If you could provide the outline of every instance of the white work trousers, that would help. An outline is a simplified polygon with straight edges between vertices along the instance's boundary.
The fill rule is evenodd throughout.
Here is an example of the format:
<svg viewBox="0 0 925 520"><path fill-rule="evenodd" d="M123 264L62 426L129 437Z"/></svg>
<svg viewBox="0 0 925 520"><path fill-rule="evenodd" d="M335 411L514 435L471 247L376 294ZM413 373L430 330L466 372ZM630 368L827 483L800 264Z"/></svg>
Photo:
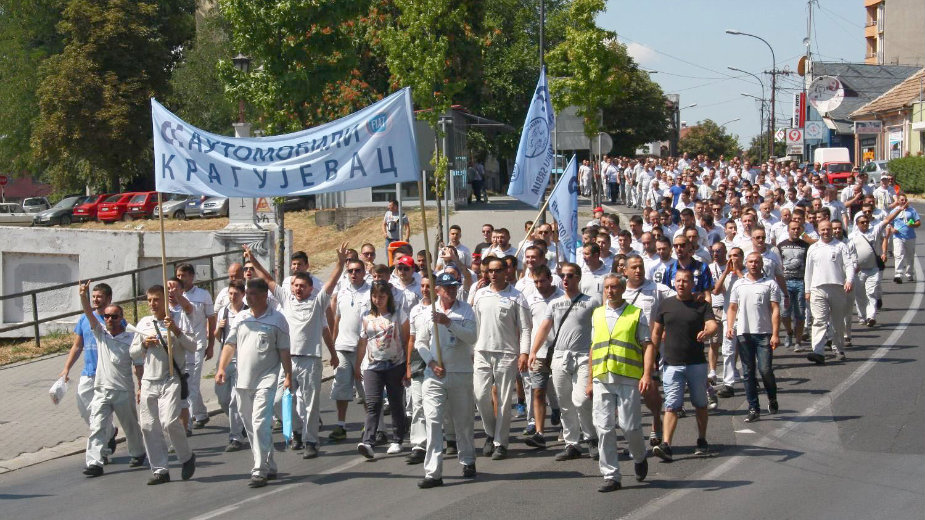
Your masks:
<svg viewBox="0 0 925 520"><path fill-rule="evenodd" d="M427 435L425 413L423 407L423 391L424 375L411 378L410 387L410 391L406 391L406 396L410 396L410 407L405 409L410 411L411 416L410 427L410 444L412 449L426 449L427 441Z"/></svg>
<svg viewBox="0 0 925 520"><path fill-rule="evenodd" d="M444 422L451 423L455 431L459 463L463 465L475 464L474 437L474 398L471 391L473 383L473 374L465 372L446 372L443 378L438 378L427 368L422 383L422 403L426 429L426 452L424 464L425 477L437 479L442 478L444 435Z"/></svg>
<svg viewBox="0 0 925 520"><path fill-rule="evenodd" d="M116 415L125 435L129 454L133 457L140 457L144 455L145 451L136 408L135 394L131 391L97 388L90 406L90 431L87 443L86 458L87 466L94 465L103 466L103 458L109 451L107 445L112 435L112 414Z"/></svg>
<svg viewBox="0 0 925 520"><path fill-rule="evenodd" d="M272 417L274 397L277 388L273 386L268 388L256 389L249 389L235 388L240 411L251 446L254 462L251 475L266 478L268 474L277 473L277 467L273 457L274 446L272 440Z"/></svg>
<svg viewBox="0 0 925 520"><path fill-rule="evenodd" d="M205 347L202 346L194 352L186 352L186 370L189 375L188 382L189 393L187 401L190 411L191 419L198 420L204 420L208 418L208 411L204 403L201 392L201 387L202 373L205 351Z"/></svg>
<svg viewBox="0 0 925 520"><path fill-rule="evenodd" d="M915 255L915 239L903 240L894 236L893 239L893 252L895 264L894 277L904 277L907 281L913 278L913 266Z"/></svg>
<svg viewBox="0 0 925 520"><path fill-rule="evenodd" d="M854 293L855 308L860 319L862 320L875 319L876 315L876 302L881 280L881 271L876 267L868 269L862 269L857 271L856 282L852 292Z"/></svg>
<svg viewBox="0 0 925 520"><path fill-rule="evenodd" d="M848 298L843 286L838 284L824 284L811 289L810 298L810 306L814 318L811 336L813 352L823 356L829 327L833 328L832 343L834 352L841 352L844 348L845 318L848 310Z"/></svg>
<svg viewBox="0 0 925 520"><path fill-rule="evenodd" d="M293 417L293 431L297 430L297 423L301 430L301 435L304 442L315 446L319 445L320 409L323 363L321 357L307 356L292 356L292 378L295 383L296 389L295 393L297 417Z"/></svg>
<svg viewBox="0 0 925 520"><path fill-rule="evenodd" d="M474 356L474 373L473 382L477 409L483 423L483 428L487 436L494 439L494 445L507 447L512 415L512 408L513 392L518 374L517 365L517 354L511 353L475 351ZM497 418L494 411L492 400L492 386L497 386ZM456 430L457 443L463 433Z"/></svg>
<svg viewBox="0 0 925 520"><path fill-rule="evenodd" d="M214 390L219 404L224 413L228 416L229 422L229 441L242 441L243 421L240 415L236 395L234 389L237 377L236 362L234 358L225 369L225 384L214 384Z"/></svg>
<svg viewBox="0 0 925 520"><path fill-rule="evenodd" d="M178 461L185 462L192 456L184 428L180 420L181 403L179 379L175 376L156 381L143 380L141 388L141 401L139 413L142 437L150 466L153 473L168 473L168 449L165 435L169 437Z"/></svg>
<svg viewBox="0 0 925 520"><path fill-rule="evenodd" d="M577 446L581 440L583 432L588 438L595 438L595 429L592 417L592 402L585 392L590 368L590 359L588 354L579 354L572 352L556 351L551 364L552 373L551 378L557 394L560 398L560 405L563 437L566 445Z"/></svg>
<svg viewBox="0 0 925 520"><path fill-rule="evenodd" d="M620 426L628 445L634 463L641 463L646 457L646 449L641 424L641 415L640 394L637 384L616 383L614 384L604 383L595 378L593 382L593 421L599 441L599 466L603 478L620 482L616 426Z"/></svg>

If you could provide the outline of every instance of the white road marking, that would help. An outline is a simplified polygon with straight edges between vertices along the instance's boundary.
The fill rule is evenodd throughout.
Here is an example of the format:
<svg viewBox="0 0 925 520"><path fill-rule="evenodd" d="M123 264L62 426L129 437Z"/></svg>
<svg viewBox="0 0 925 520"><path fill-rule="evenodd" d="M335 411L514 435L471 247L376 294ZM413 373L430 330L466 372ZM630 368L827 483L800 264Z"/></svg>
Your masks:
<svg viewBox="0 0 925 520"><path fill-rule="evenodd" d="M797 426L803 419L814 415L841 395L871 370L881 358L887 354L906 330L914 317L920 311L925 291L925 276L920 262L917 257L915 261L916 279L916 291L910 306L899 323L887 339L884 345L876 350L867 361L858 368L847 378L830 391L819 398L810 406L801 412L794 420L788 421L782 426L769 433L758 441L757 445L763 445L774 439L782 437ZM645 505L620 517L620 520L629 520L645 518L659 513L666 505L677 501L698 488L687 487L679 489L651 501ZM700 476L700 480L715 480L720 478L738 464L750 458L736 454L712 470Z"/></svg>

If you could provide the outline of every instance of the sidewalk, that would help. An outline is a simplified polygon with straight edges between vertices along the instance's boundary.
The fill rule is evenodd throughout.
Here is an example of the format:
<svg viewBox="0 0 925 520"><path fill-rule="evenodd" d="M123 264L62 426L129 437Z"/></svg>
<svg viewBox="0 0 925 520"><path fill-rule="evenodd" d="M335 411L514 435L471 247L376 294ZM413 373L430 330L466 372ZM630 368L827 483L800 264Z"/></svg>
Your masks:
<svg viewBox="0 0 925 520"><path fill-rule="evenodd" d="M48 390L58 377L66 358L64 353L10 365L0 368L0 394L4 397L0 402L0 474L61 457L84 451L88 429L78 413L75 400L76 388L83 363L82 359L73 367L67 395L57 406L53 405L48 395ZM511 198L495 196L490 204L481 204L457 211L450 218L450 223L460 225L463 230L463 243L471 247L481 241L481 227L485 222L511 230L513 244L519 243L523 236L523 223L535 217L538 211ZM205 362L202 386L203 397L211 415L221 413L215 398L213 381L216 359ZM423 230L417 229L410 239L415 250L424 249ZM333 371L325 361L324 380L333 377ZM587 201L583 201L581 218L591 214ZM433 239L437 222L429 222L429 239ZM322 276L331 271L329 267L318 274Z"/></svg>

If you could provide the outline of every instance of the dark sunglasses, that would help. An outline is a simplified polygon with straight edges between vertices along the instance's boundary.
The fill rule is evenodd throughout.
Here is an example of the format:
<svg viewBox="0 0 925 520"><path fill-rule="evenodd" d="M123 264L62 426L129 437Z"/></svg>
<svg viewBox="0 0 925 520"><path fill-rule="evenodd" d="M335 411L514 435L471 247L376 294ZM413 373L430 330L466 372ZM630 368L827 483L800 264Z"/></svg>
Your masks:
<svg viewBox="0 0 925 520"><path fill-rule="evenodd" d="M101 316L105 319L122 319L122 315L118 314L104 314Z"/></svg>
<svg viewBox="0 0 925 520"><path fill-rule="evenodd" d="M351 274L364 272L364 269L359 268L355 268L353 269L347 269L347 273Z"/></svg>
<svg viewBox="0 0 925 520"><path fill-rule="evenodd" d="M404 265L398 265L396 268L399 270L404 271L409 270L412 268Z"/></svg>
<svg viewBox="0 0 925 520"><path fill-rule="evenodd" d="M560 276L564 279L568 279L579 278L579 275L576 273L564 273Z"/></svg>

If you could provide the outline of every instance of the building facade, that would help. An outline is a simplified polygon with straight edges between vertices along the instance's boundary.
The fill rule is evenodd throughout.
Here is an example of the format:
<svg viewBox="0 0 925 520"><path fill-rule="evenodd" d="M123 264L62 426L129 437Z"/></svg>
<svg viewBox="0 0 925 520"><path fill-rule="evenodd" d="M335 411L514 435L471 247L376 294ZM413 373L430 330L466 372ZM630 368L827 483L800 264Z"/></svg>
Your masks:
<svg viewBox="0 0 925 520"><path fill-rule="evenodd" d="M925 0L864 0L866 15L865 34L866 48L865 63L873 65L910 65L925 66Z"/></svg>

